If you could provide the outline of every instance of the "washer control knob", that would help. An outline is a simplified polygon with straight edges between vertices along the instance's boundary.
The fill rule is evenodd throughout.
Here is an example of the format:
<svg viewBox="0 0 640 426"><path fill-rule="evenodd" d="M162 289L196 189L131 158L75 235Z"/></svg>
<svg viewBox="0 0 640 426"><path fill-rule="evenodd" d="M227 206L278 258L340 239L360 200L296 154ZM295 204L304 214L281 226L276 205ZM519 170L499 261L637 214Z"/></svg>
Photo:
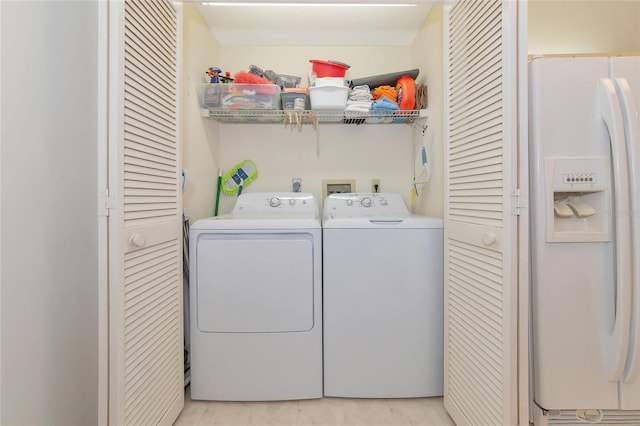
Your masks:
<svg viewBox="0 0 640 426"><path fill-rule="evenodd" d="M383 206L387 206L388 204L387 200L383 198L383 199L380 200L380 204Z"/></svg>
<svg viewBox="0 0 640 426"><path fill-rule="evenodd" d="M289 205L294 206L296 204L296 200L292 198L293 199L289 199Z"/></svg>
<svg viewBox="0 0 640 426"><path fill-rule="evenodd" d="M277 197L272 197L269 202L269 205L272 207L279 207L281 204L281 200Z"/></svg>
<svg viewBox="0 0 640 426"><path fill-rule="evenodd" d="M370 198L368 197L366 197L361 200L361 204L363 207L367 207L367 208L371 206L372 202Z"/></svg>
<svg viewBox="0 0 640 426"><path fill-rule="evenodd" d="M347 199L346 202L348 206L352 206L353 204L353 200L351 199Z"/></svg>

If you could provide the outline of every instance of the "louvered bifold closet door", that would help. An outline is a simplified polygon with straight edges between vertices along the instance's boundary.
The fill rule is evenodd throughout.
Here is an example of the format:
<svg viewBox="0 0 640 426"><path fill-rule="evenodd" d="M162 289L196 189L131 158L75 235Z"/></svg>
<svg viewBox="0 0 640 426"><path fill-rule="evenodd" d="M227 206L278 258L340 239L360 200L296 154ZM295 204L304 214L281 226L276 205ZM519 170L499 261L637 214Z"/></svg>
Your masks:
<svg viewBox="0 0 640 426"><path fill-rule="evenodd" d="M110 337L110 399L109 422L115 425L143 425L172 424L184 405L182 241L182 213L180 195L178 112L178 12L171 1L157 0L111 1L110 74L110 194L116 207L110 214Z"/></svg>
<svg viewBox="0 0 640 426"><path fill-rule="evenodd" d="M516 361L517 339L516 284L514 260L517 247L515 221L511 214L511 201L509 195L516 185L514 171L517 166L516 99L508 92L513 89L510 73L515 75L516 67L509 69L509 57L516 59L506 38L506 21L516 18L509 15L510 2L483 0L461 0L447 12L448 51L446 68L447 114L445 213L445 367L444 400L445 406L457 424L496 426L517 424L517 378Z"/></svg>

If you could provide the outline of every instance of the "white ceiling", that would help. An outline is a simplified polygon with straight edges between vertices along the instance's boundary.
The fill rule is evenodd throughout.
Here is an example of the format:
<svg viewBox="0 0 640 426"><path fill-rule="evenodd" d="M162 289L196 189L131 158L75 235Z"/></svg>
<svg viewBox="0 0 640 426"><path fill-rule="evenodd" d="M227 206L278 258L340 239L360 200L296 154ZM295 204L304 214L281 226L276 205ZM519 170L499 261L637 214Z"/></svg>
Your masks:
<svg viewBox="0 0 640 426"><path fill-rule="evenodd" d="M368 7L361 5L303 5L291 3L280 6L256 4L251 5L207 6L197 3L197 7L210 28L214 37L222 45L388 45L410 45L426 18L433 2L410 0L405 3L417 3L413 6L405 7ZM392 3L400 0L385 0Z"/></svg>

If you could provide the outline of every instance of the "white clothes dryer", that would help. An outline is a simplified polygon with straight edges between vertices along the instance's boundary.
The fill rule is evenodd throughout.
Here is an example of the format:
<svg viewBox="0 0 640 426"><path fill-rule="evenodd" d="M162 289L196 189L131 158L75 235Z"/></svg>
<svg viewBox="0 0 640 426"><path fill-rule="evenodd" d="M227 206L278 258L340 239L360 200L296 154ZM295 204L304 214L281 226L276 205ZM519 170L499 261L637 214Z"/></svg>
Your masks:
<svg viewBox="0 0 640 426"><path fill-rule="evenodd" d="M196 221L190 228L191 366L191 398L201 400L223 400L246 401L322 398L322 319L321 224L318 205L313 195L301 193L242 193L231 214Z"/></svg>
<svg viewBox="0 0 640 426"><path fill-rule="evenodd" d="M337 397L392 398L423 397L442 395L443 381L443 224L441 219L410 215L400 194L333 194L325 199L323 217L324 395Z"/></svg>

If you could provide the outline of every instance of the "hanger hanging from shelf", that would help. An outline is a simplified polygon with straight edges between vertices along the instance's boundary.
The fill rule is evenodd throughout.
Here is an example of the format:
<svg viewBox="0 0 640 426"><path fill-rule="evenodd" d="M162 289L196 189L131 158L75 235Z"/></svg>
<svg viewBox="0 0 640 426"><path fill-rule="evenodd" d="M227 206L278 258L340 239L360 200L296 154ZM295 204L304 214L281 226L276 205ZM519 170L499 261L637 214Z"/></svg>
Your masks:
<svg viewBox="0 0 640 426"><path fill-rule="evenodd" d="M413 122L410 125L415 128L421 130L421 134L420 138L421 144L421 158L422 168L419 174L416 176L416 160L415 156L416 150L414 146L413 153L413 177L412 184L414 193L416 197L419 195L417 186L429 183L431 175L431 167L428 161L427 152L427 148L424 142L426 132L429 127L427 123L423 126L417 123ZM430 141L426 143L430 145Z"/></svg>

